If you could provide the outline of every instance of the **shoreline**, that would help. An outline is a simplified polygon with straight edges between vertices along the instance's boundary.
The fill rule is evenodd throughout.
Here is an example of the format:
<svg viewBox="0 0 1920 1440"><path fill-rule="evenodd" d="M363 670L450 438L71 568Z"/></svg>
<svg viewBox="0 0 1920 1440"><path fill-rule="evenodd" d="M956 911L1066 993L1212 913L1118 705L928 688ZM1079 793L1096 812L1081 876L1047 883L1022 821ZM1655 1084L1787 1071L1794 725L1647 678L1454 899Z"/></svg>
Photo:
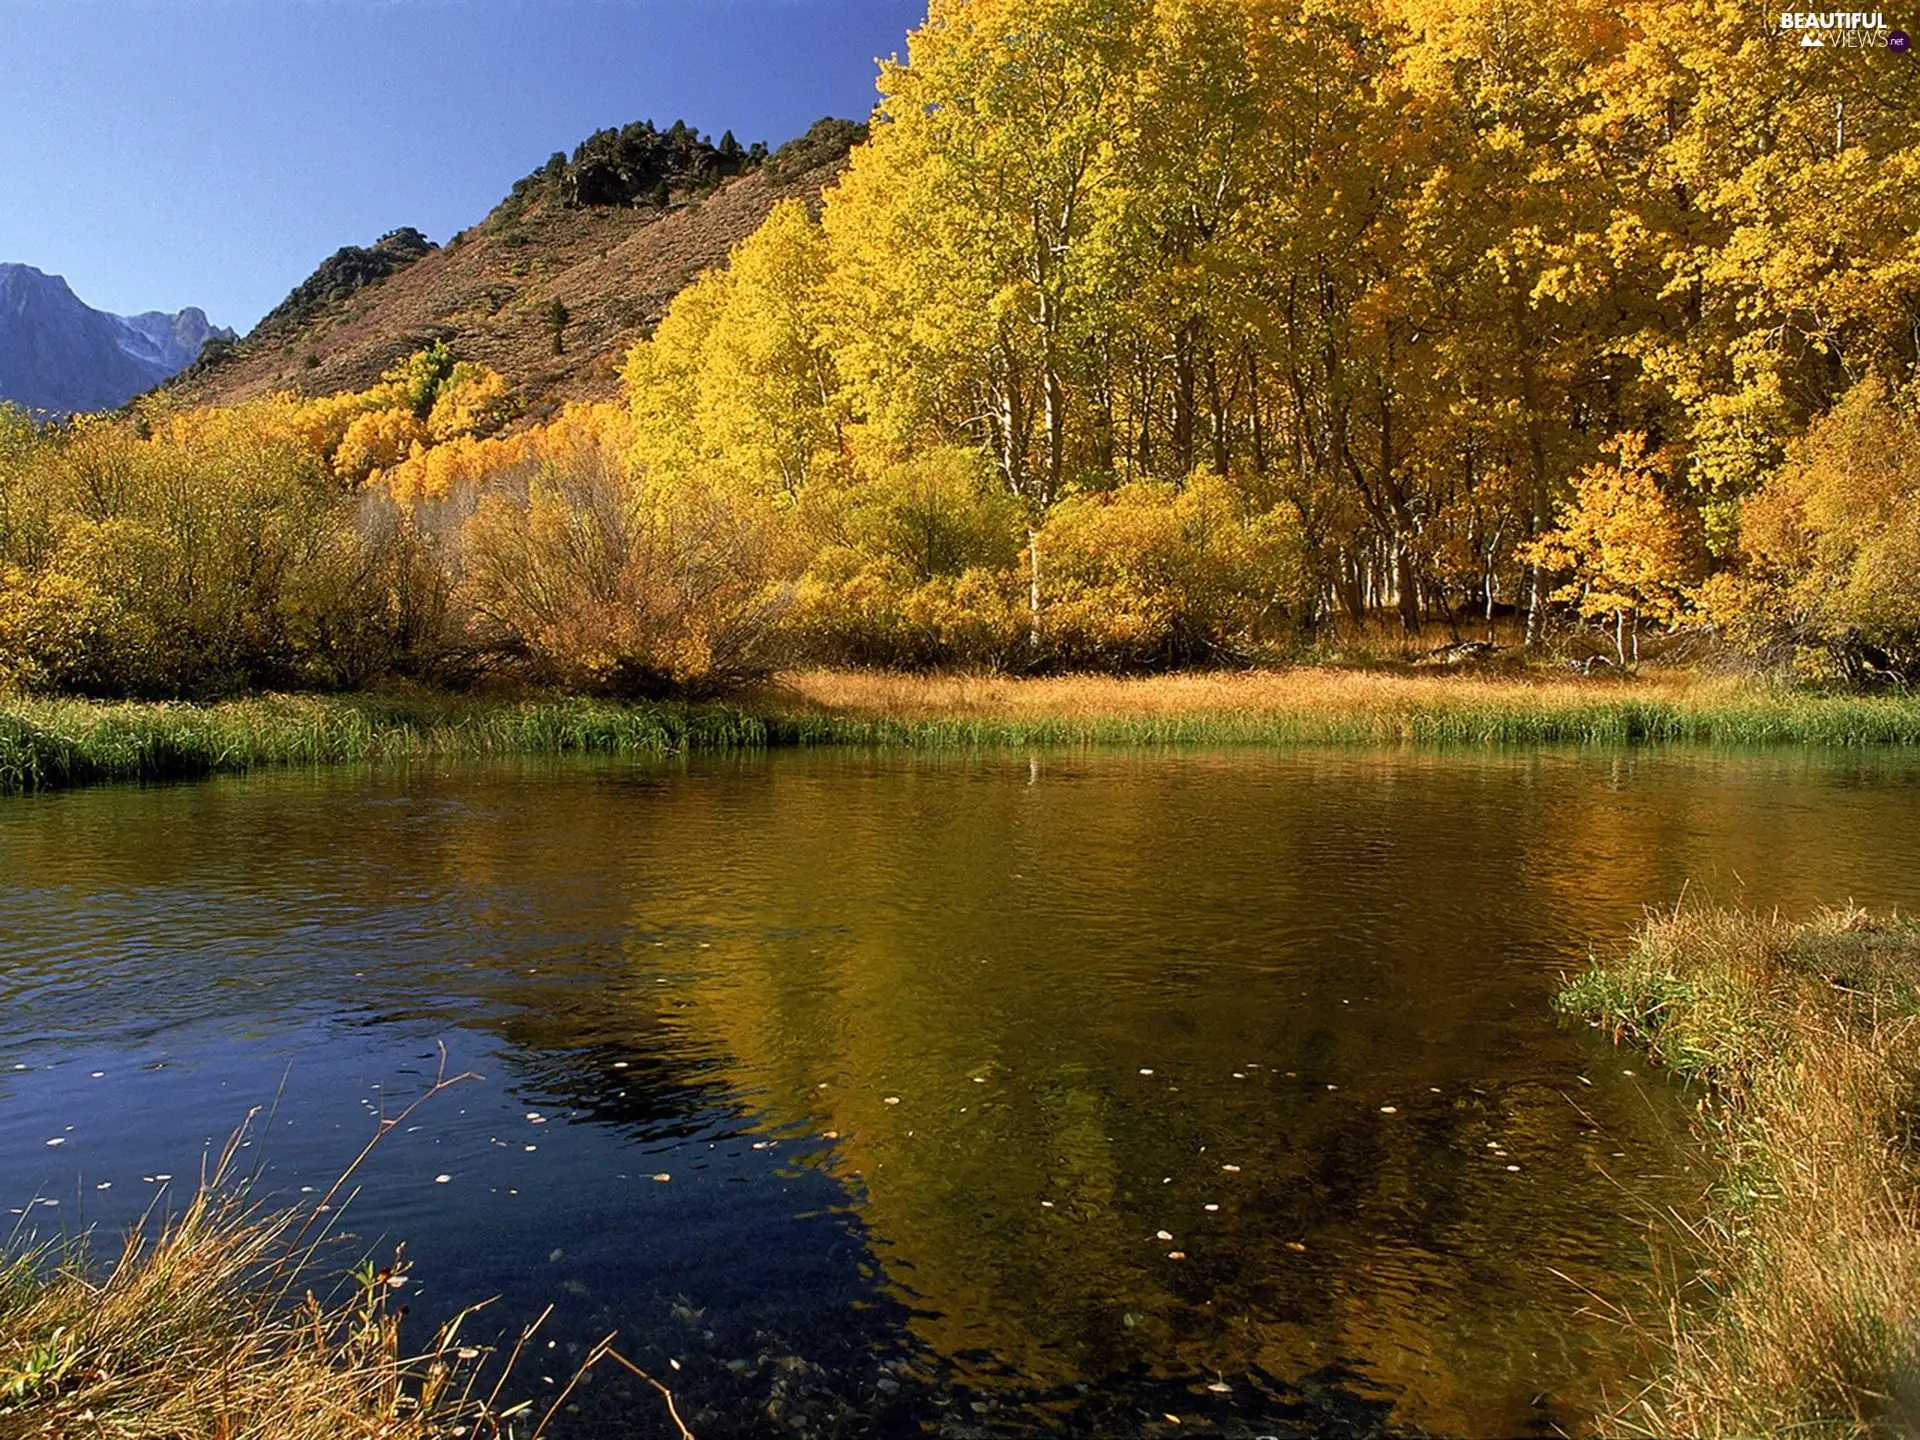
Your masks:
<svg viewBox="0 0 1920 1440"><path fill-rule="evenodd" d="M211 703L0 698L0 795L49 791L96 783L188 779L268 767L424 758L592 754L655 757L813 747L937 750L1014 748L1579 745L1617 747L1668 744L1849 747L1920 746L1920 699L1791 691L1751 682L1669 674L1630 680L1301 668L1124 679L1090 676L1035 678L838 671L800 671L724 702L624 702L565 696L482 697L433 694L273 695Z"/></svg>
<svg viewBox="0 0 1920 1440"><path fill-rule="evenodd" d="M1696 1133L1714 1158L1717 1176L1692 1212L1649 1219L1650 1228L1673 1256L1673 1290L1627 1322L1660 1367L1655 1382L1610 1417L1621 1433L1634 1435L1909 1434L1914 1421L1916 1282L1920 1280L1920 1231L1911 1199L1918 1175L1909 1121L1920 1087L1912 1040L1920 1020L1920 927L1909 919L1848 909L1825 910L1803 922L1722 908L1684 905L1648 919L1628 945L1567 980L1554 1004L1697 1086Z"/></svg>

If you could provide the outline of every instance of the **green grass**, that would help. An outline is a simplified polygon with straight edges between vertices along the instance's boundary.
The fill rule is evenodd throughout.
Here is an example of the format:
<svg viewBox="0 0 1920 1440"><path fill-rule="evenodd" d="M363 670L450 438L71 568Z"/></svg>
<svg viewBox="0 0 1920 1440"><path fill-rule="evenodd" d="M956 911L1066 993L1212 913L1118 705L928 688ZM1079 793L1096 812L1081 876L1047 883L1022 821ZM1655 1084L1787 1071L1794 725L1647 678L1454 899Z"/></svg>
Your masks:
<svg viewBox="0 0 1920 1440"><path fill-rule="evenodd" d="M1920 702L1804 697L1710 709L1673 701L1596 702L1572 706L1454 703L1386 709L1319 712L1194 712L1171 714L955 719L825 716L823 728L808 734L810 742L926 749L1040 746L1265 746L1413 744L1424 745L1625 745L1651 743L1856 746L1920 745ZM790 722L771 717L766 723L769 736L786 735Z"/></svg>
<svg viewBox="0 0 1920 1440"><path fill-rule="evenodd" d="M1803 924L1701 906L1648 922L1629 948L1571 981L1556 1002L1700 1083L1699 1130L1718 1160L1717 1179L1695 1213L1677 1217L1682 1269L1657 1321L1636 1321L1658 1373L1652 1389L1621 1406L1611 1428L1645 1435L1908 1437L1920 1430L1920 1151L1916 1151L1915 1115L1920 1113L1920 924L1850 911L1827 912Z"/></svg>
<svg viewBox="0 0 1920 1440"><path fill-rule="evenodd" d="M629 704L583 699L480 699L463 697L273 696L207 705L0 699L0 793L49 790L114 780L171 780L279 766L441 757L538 756L578 753L648 757L818 745L929 750L1097 746L1506 745L1679 743L1848 746L1920 744L1920 701L1732 688L1637 695L1615 688L1592 695L1576 684L1491 686L1442 680L1302 690L1300 698L1237 708L1143 706L1137 710L1006 708L1002 713L949 716L828 707L778 690L735 705Z"/></svg>
<svg viewBox="0 0 1920 1440"><path fill-rule="evenodd" d="M583 700L493 702L451 698L275 697L207 705L18 701L0 706L0 793L54 789L113 780L169 780L239 772L273 765L314 765L445 756L513 756L585 753L648 756L761 748L804 741L808 724L795 721L774 734L765 720L731 708L670 705L626 706Z"/></svg>

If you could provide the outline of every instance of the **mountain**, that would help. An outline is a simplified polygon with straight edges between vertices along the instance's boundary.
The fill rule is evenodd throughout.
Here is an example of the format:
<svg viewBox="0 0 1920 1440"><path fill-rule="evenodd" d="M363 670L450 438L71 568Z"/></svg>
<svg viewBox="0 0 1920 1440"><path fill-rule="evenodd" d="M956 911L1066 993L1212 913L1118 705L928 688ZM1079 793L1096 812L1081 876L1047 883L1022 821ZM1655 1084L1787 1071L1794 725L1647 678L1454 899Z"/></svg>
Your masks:
<svg viewBox="0 0 1920 1440"><path fill-rule="evenodd" d="M208 339L233 340L233 330L212 326L203 311L191 307L175 314L153 311L128 318L93 309L77 298L64 279L21 264L0 263L0 399L15 402L31 411L58 414L116 408L195 362Z"/></svg>
<svg viewBox="0 0 1920 1440"><path fill-rule="evenodd" d="M612 398L619 390L617 367L635 341L649 334L675 295L704 269L725 263L730 248L753 232L778 202L795 196L817 206L822 190L839 174L866 126L830 118L770 155L764 146L742 147L727 133L716 144L679 122L663 131L646 122L600 132L520 180L483 221L437 246L411 228L393 231L370 246L348 246L336 252L236 345L216 347L172 382L168 389L193 404L229 404L277 389L318 394L368 387L394 362L435 341L446 341L456 356L489 364L516 385L535 419L572 400ZM557 354L552 324L557 299L566 318Z"/></svg>

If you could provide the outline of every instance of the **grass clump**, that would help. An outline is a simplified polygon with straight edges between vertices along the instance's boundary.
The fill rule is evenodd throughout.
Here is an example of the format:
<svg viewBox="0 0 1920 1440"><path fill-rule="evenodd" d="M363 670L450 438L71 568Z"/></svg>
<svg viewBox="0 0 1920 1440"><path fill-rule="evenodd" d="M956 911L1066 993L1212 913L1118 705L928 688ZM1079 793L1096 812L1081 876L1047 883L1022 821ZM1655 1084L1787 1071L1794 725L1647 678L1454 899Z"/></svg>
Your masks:
<svg viewBox="0 0 1920 1440"><path fill-rule="evenodd" d="M1677 1291L1662 1325L1645 1332L1661 1363L1658 1381L1614 1419L1645 1434L1723 1437L1787 1434L1829 1437L1911 1436L1920 1428L1920 1156L1914 1126L1920 1114L1920 924L1848 910L1824 912L1804 924L1714 908L1684 908L1646 924L1626 951L1572 980L1556 1001L1707 1087L1697 1113L1720 1158L1719 1176L1698 1217L1683 1222L1698 1273Z"/></svg>
<svg viewBox="0 0 1920 1440"><path fill-rule="evenodd" d="M269 1210L252 1203L235 1167L254 1116L235 1133L182 1212L130 1228L110 1265L95 1265L88 1234L61 1246L21 1244L18 1230L0 1253L0 1440L32 1435L64 1440L493 1440L540 1440L577 1386L605 1360L657 1391L678 1440L693 1440L667 1387L613 1349L614 1333L600 1340L541 1414L529 1400L503 1407L499 1401L521 1355L553 1307L522 1329L486 1395L476 1385L483 1347L460 1343L461 1328L482 1306L469 1307L440 1328L427 1351L409 1357L401 1346L403 1251L382 1268L368 1259L319 1299L310 1286L327 1229L322 1221L368 1156L428 1101L471 1075L446 1076L444 1049L435 1082L379 1127L312 1210Z"/></svg>
<svg viewBox="0 0 1920 1440"><path fill-rule="evenodd" d="M394 1270L365 1265L328 1300L286 1297L305 1269L288 1263L300 1251L294 1212L265 1212L209 1181L177 1216L129 1232L111 1262L100 1266L84 1238L62 1247L17 1247L0 1264L0 1434L126 1440L325 1440L361 1436L398 1440L462 1433L486 1434L502 1420L471 1389L475 1349L458 1349L456 1320L424 1355L409 1358L401 1351L399 1306L389 1301Z"/></svg>

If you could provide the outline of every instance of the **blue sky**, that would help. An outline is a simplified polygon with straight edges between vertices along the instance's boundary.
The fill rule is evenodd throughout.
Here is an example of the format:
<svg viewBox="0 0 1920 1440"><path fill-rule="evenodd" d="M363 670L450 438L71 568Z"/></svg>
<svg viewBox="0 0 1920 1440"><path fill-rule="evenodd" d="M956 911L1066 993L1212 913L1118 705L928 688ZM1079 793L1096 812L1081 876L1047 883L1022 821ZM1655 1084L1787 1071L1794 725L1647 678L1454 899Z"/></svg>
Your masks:
<svg viewBox="0 0 1920 1440"><path fill-rule="evenodd" d="M411 223L438 241L480 219L519 177L598 128L646 118L778 145L826 113L864 118L874 102L874 57L905 51L904 34L925 15L922 0L85 0L0 0L0 257L64 275L87 304L121 313L199 305L217 322L246 330L333 250Z"/></svg>

